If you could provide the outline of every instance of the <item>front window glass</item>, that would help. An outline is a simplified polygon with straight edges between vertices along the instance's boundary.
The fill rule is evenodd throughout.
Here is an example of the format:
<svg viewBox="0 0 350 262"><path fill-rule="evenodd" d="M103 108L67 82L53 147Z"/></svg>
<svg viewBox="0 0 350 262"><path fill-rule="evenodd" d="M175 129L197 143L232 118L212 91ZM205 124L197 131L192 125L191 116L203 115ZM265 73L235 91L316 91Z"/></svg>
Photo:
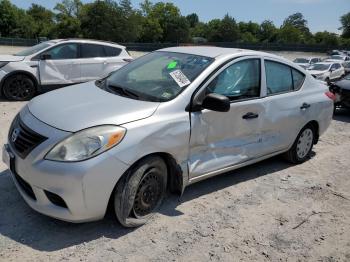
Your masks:
<svg viewBox="0 0 350 262"><path fill-rule="evenodd" d="M64 44L54 47L51 49L47 51L44 53L50 55L51 59L55 60L60 59L74 59L78 58L78 45L74 43L69 43L71 44Z"/></svg>
<svg viewBox="0 0 350 262"><path fill-rule="evenodd" d="M222 72L208 85L207 90L208 93L215 93L226 96L233 100L258 97L260 96L260 59L249 59L235 63L228 67Z"/></svg>
<svg viewBox="0 0 350 262"><path fill-rule="evenodd" d="M45 42L41 43L26 49L19 52L13 55L18 56L28 56L36 53L52 45L52 43L48 42Z"/></svg>
<svg viewBox="0 0 350 262"><path fill-rule="evenodd" d="M151 101L157 101L162 102L171 100L175 97L192 82L211 64L214 59L207 57L190 54L158 51L151 53L133 61L115 72L98 86L109 92L136 99Z"/></svg>
<svg viewBox="0 0 350 262"><path fill-rule="evenodd" d="M330 65L328 64L315 64L311 66L310 65L309 70L324 71L329 69Z"/></svg>

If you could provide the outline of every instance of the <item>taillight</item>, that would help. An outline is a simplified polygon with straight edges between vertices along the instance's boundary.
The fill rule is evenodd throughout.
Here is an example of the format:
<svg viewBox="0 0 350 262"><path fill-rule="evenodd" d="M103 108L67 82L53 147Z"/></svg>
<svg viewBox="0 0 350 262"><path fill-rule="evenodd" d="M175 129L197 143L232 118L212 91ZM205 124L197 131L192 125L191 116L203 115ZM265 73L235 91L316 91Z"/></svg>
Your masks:
<svg viewBox="0 0 350 262"><path fill-rule="evenodd" d="M123 61L128 62L128 63L134 60L132 59L125 59L127 58L123 59Z"/></svg>
<svg viewBox="0 0 350 262"><path fill-rule="evenodd" d="M332 92L328 91L324 93L326 94L325 95L329 98L334 101L336 100L336 97Z"/></svg>

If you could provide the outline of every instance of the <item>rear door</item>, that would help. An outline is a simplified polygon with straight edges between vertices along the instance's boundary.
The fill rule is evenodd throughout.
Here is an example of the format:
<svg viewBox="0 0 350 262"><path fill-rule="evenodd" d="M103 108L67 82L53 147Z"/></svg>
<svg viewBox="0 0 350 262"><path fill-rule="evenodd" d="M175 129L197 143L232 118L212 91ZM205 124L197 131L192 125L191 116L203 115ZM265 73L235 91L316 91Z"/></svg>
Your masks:
<svg viewBox="0 0 350 262"><path fill-rule="evenodd" d="M107 60L104 49L103 45L94 44L86 43L81 43L81 57L80 61L81 67L81 81L84 82L98 79L102 77L107 67Z"/></svg>
<svg viewBox="0 0 350 262"><path fill-rule="evenodd" d="M303 124L309 118L310 110L313 110L309 98L301 89L302 86L305 80L305 75L301 72L293 68L288 65L269 58L264 61L266 76L266 96L263 100L265 111L263 117L263 125L261 130L262 142L262 153L265 155L279 152L279 151L287 149L293 142Z"/></svg>
<svg viewBox="0 0 350 262"><path fill-rule="evenodd" d="M260 133L260 129L263 120L261 117L264 111L260 98L261 92L261 57L252 57L248 59L238 59L228 64L218 71L203 87L198 96L203 97L209 93L216 93L230 97L231 102L231 107L229 112L217 112L205 109L198 112L190 112L191 124L190 153L189 160L189 166L190 178L194 179L252 159L261 154Z"/></svg>
<svg viewBox="0 0 350 262"><path fill-rule="evenodd" d="M78 56L79 56L79 47L77 43L67 43L63 44L60 44L49 49L40 54L40 57L46 56L45 60L40 59L39 64L39 69L40 79L41 85L61 85L72 84L80 82L81 72Z"/></svg>
<svg viewBox="0 0 350 262"><path fill-rule="evenodd" d="M81 81L85 82L102 78L106 76L113 71L118 69L127 63L120 55L122 51L120 48L105 45L86 43L81 43L81 57L80 61L82 73L81 76Z"/></svg>

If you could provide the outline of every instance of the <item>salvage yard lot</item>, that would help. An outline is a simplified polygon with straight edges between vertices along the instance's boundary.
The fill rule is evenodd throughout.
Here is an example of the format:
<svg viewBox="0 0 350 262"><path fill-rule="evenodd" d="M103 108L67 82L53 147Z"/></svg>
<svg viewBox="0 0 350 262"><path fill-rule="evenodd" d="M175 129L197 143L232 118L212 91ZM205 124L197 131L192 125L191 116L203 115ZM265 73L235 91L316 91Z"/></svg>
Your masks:
<svg viewBox="0 0 350 262"><path fill-rule="evenodd" d="M81 224L72 224L60 221L38 214L26 205L17 191L5 166L0 163L0 261L178 261L248 261L350 261L350 112L346 111L338 111L330 127L315 147L311 159L303 164L294 166L277 157L189 186L180 200L177 195L169 195L160 212L149 224L136 229L126 229L118 225L111 211L103 221ZM16 114L26 103L0 100L0 145L5 143L10 122Z"/></svg>

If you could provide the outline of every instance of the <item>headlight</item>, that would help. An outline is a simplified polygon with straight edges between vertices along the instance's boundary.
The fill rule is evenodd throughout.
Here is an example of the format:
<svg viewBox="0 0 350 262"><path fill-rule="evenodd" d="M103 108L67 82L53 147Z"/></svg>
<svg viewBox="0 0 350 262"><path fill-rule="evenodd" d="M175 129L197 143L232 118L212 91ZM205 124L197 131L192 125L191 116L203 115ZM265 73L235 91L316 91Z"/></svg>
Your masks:
<svg viewBox="0 0 350 262"><path fill-rule="evenodd" d="M0 68L4 67L5 65L9 63L10 62L0 62Z"/></svg>
<svg viewBox="0 0 350 262"><path fill-rule="evenodd" d="M46 156L45 159L49 160L66 162L70 162L86 160L93 157L98 155L110 149L120 143L126 133L126 129L118 126L107 125L105 126L100 126L87 129L78 132L70 136L62 141L52 148Z"/></svg>

